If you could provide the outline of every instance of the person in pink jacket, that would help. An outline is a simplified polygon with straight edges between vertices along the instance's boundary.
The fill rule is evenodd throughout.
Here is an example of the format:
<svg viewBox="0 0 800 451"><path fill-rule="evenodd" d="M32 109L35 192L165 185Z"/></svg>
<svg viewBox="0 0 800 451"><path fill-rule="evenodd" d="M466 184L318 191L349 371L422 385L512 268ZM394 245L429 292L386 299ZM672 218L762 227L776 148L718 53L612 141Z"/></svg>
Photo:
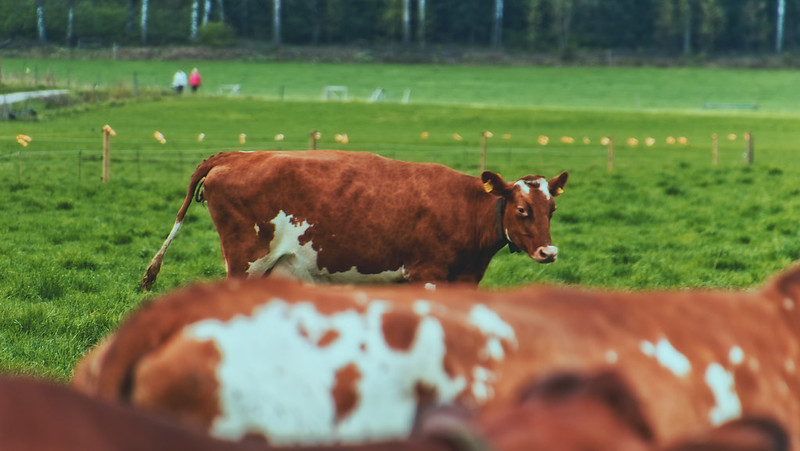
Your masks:
<svg viewBox="0 0 800 451"><path fill-rule="evenodd" d="M196 92L201 83L201 77L197 68L193 68L193 69L189 78L189 83L191 87L192 93Z"/></svg>

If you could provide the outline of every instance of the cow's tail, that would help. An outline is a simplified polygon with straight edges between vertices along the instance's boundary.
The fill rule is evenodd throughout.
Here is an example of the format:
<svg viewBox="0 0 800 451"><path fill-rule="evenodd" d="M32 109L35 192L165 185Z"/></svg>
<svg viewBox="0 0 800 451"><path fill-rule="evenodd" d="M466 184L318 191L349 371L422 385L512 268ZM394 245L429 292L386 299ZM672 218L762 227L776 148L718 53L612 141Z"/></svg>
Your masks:
<svg viewBox="0 0 800 451"><path fill-rule="evenodd" d="M165 241L162 245L149 264L141 281L141 288L149 292L156 279L161 267L165 253L172 241L176 236L181 226L193 198L199 202L203 200L202 188L203 190L202 182L210 170L214 167L217 160L215 157L211 157L200 164L192 175L185 199L177 214L176 220L172 229Z"/></svg>

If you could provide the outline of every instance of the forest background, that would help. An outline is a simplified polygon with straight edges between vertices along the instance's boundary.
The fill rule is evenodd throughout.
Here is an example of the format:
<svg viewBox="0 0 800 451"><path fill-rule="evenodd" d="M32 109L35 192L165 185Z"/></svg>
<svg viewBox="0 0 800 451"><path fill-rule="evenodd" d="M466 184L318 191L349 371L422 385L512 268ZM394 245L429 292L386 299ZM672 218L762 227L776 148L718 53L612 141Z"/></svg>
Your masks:
<svg viewBox="0 0 800 451"><path fill-rule="evenodd" d="M335 0L92 0L0 0L0 48L40 45L84 47L192 45L253 47L273 49L280 46L326 46L391 47L401 51L400 59L447 54L446 49L468 47L549 55L568 62L591 54L601 62L612 62L615 56L651 58L690 58L690 62L734 56L764 57L778 55L777 65L794 64L795 53L800 53L800 0ZM359 54L365 61L374 57L370 52ZM414 50L414 55L402 54L402 50ZM748 63L764 65L763 59Z"/></svg>

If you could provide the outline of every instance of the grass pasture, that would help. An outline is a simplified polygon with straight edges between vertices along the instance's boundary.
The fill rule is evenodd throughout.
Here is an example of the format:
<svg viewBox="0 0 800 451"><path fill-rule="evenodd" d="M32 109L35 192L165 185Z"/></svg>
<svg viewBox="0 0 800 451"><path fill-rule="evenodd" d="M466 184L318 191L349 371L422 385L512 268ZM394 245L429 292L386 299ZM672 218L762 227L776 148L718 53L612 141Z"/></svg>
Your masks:
<svg viewBox="0 0 800 451"><path fill-rule="evenodd" d="M377 88L384 88L386 102L399 102L408 89L411 103L534 108L563 108L611 110L701 110L705 103L757 104L760 111L781 112L797 112L800 105L797 71L787 70L624 67L530 67L375 64L319 64L311 62L227 61L155 61L10 58L2 58L3 81L44 86L54 83L69 88L96 88L132 93L135 77L139 87L170 89L173 72L180 68L188 73L194 67L199 67L204 79L199 95L218 95L220 85L241 84L241 96L271 100L320 101L324 86L347 86L349 100L366 102Z"/></svg>
<svg viewBox="0 0 800 451"><path fill-rule="evenodd" d="M471 174L479 174L480 132L491 130L487 167L510 179L534 172L550 177L565 169L571 176L553 221L552 236L561 253L557 263L539 266L522 255L501 251L489 268L482 286L492 288L543 282L632 290L671 288L750 288L800 258L796 219L800 210L797 111L719 112L715 111L532 107L447 104L283 101L255 96L232 98L201 95L91 104L77 109L48 113L38 122L0 122L0 234L0 370L66 380L80 355L115 326L125 314L149 296L137 289L143 270L168 233L195 165L207 156L224 150L305 149L311 129L323 133L317 147L372 151L397 159L439 162ZM203 206L192 205L185 226L170 248L154 291L159 294L199 279L217 279L224 276L216 233ZM101 184L101 128L105 123L113 126L111 184ZM756 144L755 165L745 166L743 132L752 130ZM598 142L603 135L616 137L614 172L607 170L607 148ZM719 166L711 166L711 133L720 135ZM14 140L19 133L34 139L24 148ZM687 137L688 145L666 144L669 137ZM336 133L348 133L349 144L334 142ZM152 138L155 130L165 134L165 145ZM640 140L636 148L625 143L630 136ZM561 143L562 135L576 138L574 144ZM644 145L647 136L657 139L652 148ZM550 137L547 146L538 142L540 136Z"/></svg>

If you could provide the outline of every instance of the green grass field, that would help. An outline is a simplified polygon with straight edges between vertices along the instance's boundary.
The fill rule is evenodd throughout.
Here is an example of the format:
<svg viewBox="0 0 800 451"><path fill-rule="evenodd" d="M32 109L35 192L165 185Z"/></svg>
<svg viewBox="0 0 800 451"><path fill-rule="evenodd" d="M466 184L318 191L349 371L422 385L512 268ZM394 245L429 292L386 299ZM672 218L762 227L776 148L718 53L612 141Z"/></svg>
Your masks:
<svg viewBox="0 0 800 451"><path fill-rule="evenodd" d="M548 107L611 110L629 109L698 110L706 103L757 103L760 111L797 112L800 108L800 92L796 70L754 70L683 68L575 67L521 67L367 64L330 64L274 62L184 61L113 61L103 60L2 58L2 79L28 83L45 84L49 81L75 88L95 86L108 89L131 89L135 76L140 86L169 88L173 73L180 68L187 72L197 66L203 75L202 95L216 95L221 84L241 84L241 95L274 100L315 101L321 99L323 88L330 85L347 86L350 99L364 102L379 88L385 89L387 102L399 102L406 89L411 89L411 103L424 103L521 107Z"/></svg>
<svg viewBox="0 0 800 451"><path fill-rule="evenodd" d="M753 288L800 257L796 219L800 210L800 159L797 158L799 108L793 106L790 95L764 95L789 79L786 72L726 72L725 82L714 88L720 93L761 91L760 110L737 112L703 111L697 106L699 87L684 80L686 90L672 86L670 96L656 84L671 80L670 69L458 68L436 66L350 66L308 64L196 63L214 75L214 67L226 79L256 80L263 67L275 69L288 86L285 101L270 97L268 90L231 99L209 93L83 104L79 108L44 108L39 121L0 121L0 370L67 380L77 359L149 295L138 291L140 275L170 230L194 166L208 155L225 150L308 148L308 132L318 129L322 134L318 147L373 151L399 160L436 161L477 176L480 162L480 133L489 129L488 166L510 180L533 172L549 177L567 169L571 173L565 194L559 198L551 235L560 249L559 261L543 266L503 249L492 263L482 284L486 289L535 283L579 284L610 289ZM224 278L218 239L204 206L192 205L186 225L171 247L155 288L156 295L193 281ZM391 73L396 87L430 79L430 102L320 102L291 98L289 81L297 83L297 91L316 99L321 85L345 72L369 93L370 82ZM653 108L609 105L614 95L600 93L585 103L572 93L588 92L608 82L619 95L626 81L663 99ZM524 75L552 71L550 84L564 78L564 90L547 92L549 100L522 107L521 97L531 96L545 88L533 86ZM102 128L106 124L113 126L111 184L100 183ZM74 84L81 83L78 67L83 68L90 82L94 70L120 63L53 61L52 64L71 64ZM755 138L755 165L745 165L743 133L751 130ZM615 169L609 172L604 136L615 136ZM711 133L720 135L719 165L711 166ZM719 71L689 70L698 81L719 79ZM148 63L168 78L175 63ZM130 62L104 81L146 64ZM21 62L3 58L3 77ZM667 144L667 137L687 137L688 144ZM15 141L23 133L33 139L26 148ZM750 100L721 93L716 101ZM347 133L350 143L334 142L336 133ZM480 92L495 90L495 106ZM568 86L584 78L585 92ZM466 90L468 74L476 80L472 91ZM167 142L163 145L152 137L159 130ZM640 140L638 147L626 144L628 137ZM575 144L561 142L562 135L575 138ZM505 79L503 83L493 84L490 75ZM540 136L550 137L547 146L538 142ZM652 148L644 144L648 137L656 139Z"/></svg>

